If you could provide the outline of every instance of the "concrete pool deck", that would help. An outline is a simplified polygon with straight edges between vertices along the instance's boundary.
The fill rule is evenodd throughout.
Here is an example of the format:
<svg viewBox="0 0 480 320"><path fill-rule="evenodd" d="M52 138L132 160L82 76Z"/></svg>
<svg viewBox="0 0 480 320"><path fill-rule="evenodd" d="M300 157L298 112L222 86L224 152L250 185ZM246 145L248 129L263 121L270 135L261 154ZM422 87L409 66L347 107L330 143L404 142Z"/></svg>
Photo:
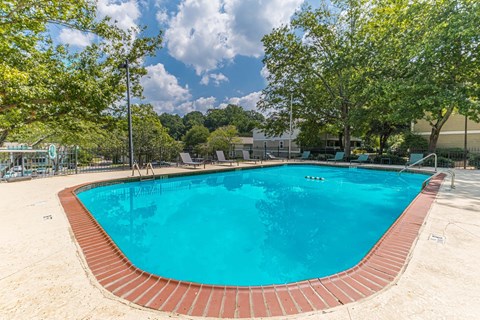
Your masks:
<svg viewBox="0 0 480 320"><path fill-rule="evenodd" d="M101 287L88 269L73 237L70 226L56 194L65 188L88 182L129 176L129 171L66 176L13 183L0 183L0 309L0 319L142 319L193 318L143 308L116 297ZM387 288L363 300L320 312L300 314L289 318L304 319L473 319L480 318L480 186L480 172L456 170L456 189L450 190L450 177L446 178L420 232L404 272ZM163 168L155 173L187 172L193 169L175 168ZM431 233L447 237L443 245L428 239ZM206 166L220 170L221 166Z"/></svg>

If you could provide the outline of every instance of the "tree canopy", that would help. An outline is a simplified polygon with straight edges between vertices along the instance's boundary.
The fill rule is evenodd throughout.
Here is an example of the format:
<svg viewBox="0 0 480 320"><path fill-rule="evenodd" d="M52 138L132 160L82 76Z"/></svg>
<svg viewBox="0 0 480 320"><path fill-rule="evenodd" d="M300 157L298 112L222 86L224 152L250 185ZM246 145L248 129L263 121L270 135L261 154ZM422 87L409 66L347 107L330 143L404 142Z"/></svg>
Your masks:
<svg viewBox="0 0 480 320"><path fill-rule="evenodd" d="M326 4L315 10L307 7L296 15L289 26L282 26L263 38L265 49L264 63L269 72L268 85L263 92L264 98L258 106L263 110L273 110L274 117L270 118L266 129L277 134L286 131L291 107L295 119L306 119L300 125L305 131L307 126L323 127L333 125L343 134L346 154L349 155L351 132L355 124L352 118L352 112L364 105L365 101L362 89L366 84L365 69L369 63L368 52L362 45L361 26L365 17L359 1L334 1L336 8Z"/></svg>
<svg viewBox="0 0 480 320"><path fill-rule="evenodd" d="M144 57L154 53L161 43L160 34L154 37L141 37L141 29L124 31L108 23L108 18L98 21L95 2L84 0L50 1L19 0L15 1L1 1L0 9L0 144L6 140L9 135L41 121L46 136L63 131L67 135L84 135L87 122L94 124L103 120L103 115L117 102L124 97L126 89L124 71L118 68L127 58L131 64L132 90L135 96L141 96L140 76L146 73L142 65ZM96 35L96 40L82 51L76 52L69 50L68 46L55 44L47 30L53 25L71 28Z"/></svg>
<svg viewBox="0 0 480 320"><path fill-rule="evenodd" d="M219 128L225 126L232 125L236 127L240 135L244 135L246 136L251 135L253 129L260 126L264 120L264 116L258 112L254 111L245 111L241 106L229 104L228 106L222 109L209 109L206 114L205 121L205 125L210 131L214 131Z"/></svg>
<svg viewBox="0 0 480 320"><path fill-rule="evenodd" d="M475 120L479 120L479 36L480 2L472 0L431 0L416 2L408 1L346 0L342 1L323 1L319 9L305 7L297 14L289 25L281 26L263 38L265 49L264 63L269 72L268 83L258 107L271 114L266 127L267 131L278 133L287 131L290 107L292 103L293 115L303 132L334 131L343 136L346 154L350 151L349 135L376 134L384 142L393 133L417 119L425 118L430 123L432 130L429 149L434 152L441 128L453 111L464 114Z"/></svg>

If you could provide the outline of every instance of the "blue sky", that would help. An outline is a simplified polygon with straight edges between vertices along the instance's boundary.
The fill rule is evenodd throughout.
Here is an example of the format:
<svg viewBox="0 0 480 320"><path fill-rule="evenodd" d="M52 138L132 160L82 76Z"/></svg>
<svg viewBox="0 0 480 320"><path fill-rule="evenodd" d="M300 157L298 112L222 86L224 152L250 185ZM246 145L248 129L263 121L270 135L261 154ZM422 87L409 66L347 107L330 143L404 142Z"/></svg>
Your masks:
<svg viewBox="0 0 480 320"><path fill-rule="evenodd" d="M266 83L262 60L263 55L262 36L282 24L288 23L294 13L305 1L312 4L319 1L307 0L97 0L99 17L110 16L122 29L142 25L148 26L147 34L163 30L163 46L154 57L146 58L145 65L149 74L142 78L145 99L141 102L152 104L158 113L167 112L181 115L196 110L203 112L211 108L221 108L230 103L241 105L248 110L253 110ZM57 41L70 45L72 49L81 49L94 40L93 36L69 29L59 29L55 34Z"/></svg>

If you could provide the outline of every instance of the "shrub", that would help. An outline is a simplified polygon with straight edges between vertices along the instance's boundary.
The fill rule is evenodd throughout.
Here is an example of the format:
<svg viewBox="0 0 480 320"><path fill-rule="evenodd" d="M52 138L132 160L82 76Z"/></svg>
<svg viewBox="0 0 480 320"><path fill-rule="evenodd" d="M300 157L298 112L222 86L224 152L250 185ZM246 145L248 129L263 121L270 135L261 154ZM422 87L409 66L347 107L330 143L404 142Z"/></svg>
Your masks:
<svg viewBox="0 0 480 320"><path fill-rule="evenodd" d="M470 153L468 159L468 165L471 166L475 167L476 169L480 169L480 154L476 154Z"/></svg>
<svg viewBox="0 0 480 320"><path fill-rule="evenodd" d="M313 157L313 159L320 161L326 161L328 159L333 157L332 155L328 154L318 154L318 155Z"/></svg>
<svg viewBox="0 0 480 320"><path fill-rule="evenodd" d="M373 163L382 164L388 164L389 161L391 163L389 164L404 165L406 162L405 158L392 154L385 154L381 156L378 155L373 158Z"/></svg>
<svg viewBox="0 0 480 320"><path fill-rule="evenodd" d="M437 156L437 163L438 167L453 168L455 165L455 161L451 159L445 157L439 156ZM434 157L430 157L425 161L423 165L433 167L434 165Z"/></svg>
<svg viewBox="0 0 480 320"><path fill-rule="evenodd" d="M442 157L448 158L455 161L460 161L464 159L464 149L462 148L438 148L436 151L437 156Z"/></svg>
<svg viewBox="0 0 480 320"><path fill-rule="evenodd" d="M358 148L360 149L354 149L352 152L353 156L354 155L364 154L368 152L366 149L362 149Z"/></svg>
<svg viewBox="0 0 480 320"><path fill-rule="evenodd" d="M420 150L428 150L428 141L423 137L417 134L410 132L406 132L403 136L403 142L401 137L397 137L397 143L392 146L392 151L396 152L400 156L406 156L410 152Z"/></svg>

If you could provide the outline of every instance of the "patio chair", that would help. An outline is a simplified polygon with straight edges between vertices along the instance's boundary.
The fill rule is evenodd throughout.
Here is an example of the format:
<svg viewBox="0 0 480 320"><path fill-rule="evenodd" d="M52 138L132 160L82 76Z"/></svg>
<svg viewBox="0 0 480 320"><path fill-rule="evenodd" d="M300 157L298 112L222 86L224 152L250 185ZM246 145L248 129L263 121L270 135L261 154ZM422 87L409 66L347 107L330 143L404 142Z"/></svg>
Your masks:
<svg viewBox="0 0 480 320"><path fill-rule="evenodd" d="M221 150L217 150L219 151L216 151L217 158L216 162L219 163L229 163L231 165L235 162L237 161L233 160L228 160L226 159L223 151ZM238 161L237 164L238 166Z"/></svg>
<svg viewBox="0 0 480 320"><path fill-rule="evenodd" d="M279 160L283 161L287 160L287 159L279 157L277 157L273 155L270 153L266 153L266 158L269 160Z"/></svg>
<svg viewBox="0 0 480 320"><path fill-rule="evenodd" d="M350 161L351 164L352 162L362 164L360 163L365 163L370 161L369 159L369 155L367 154L361 154L357 159L351 160Z"/></svg>
<svg viewBox="0 0 480 320"><path fill-rule="evenodd" d="M303 151L302 155L300 156L299 160L308 160L310 156L310 153L312 152L308 151Z"/></svg>
<svg viewBox="0 0 480 320"><path fill-rule="evenodd" d="M331 159L327 159L327 161L332 161L336 162L338 161L342 161L344 158L345 153L343 152L336 152L335 157Z"/></svg>
<svg viewBox="0 0 480 320"><path fill-rule="evenodd" d="M257 159L250 158L250 154L249 151L245 150L242 150L243 161L244 160L246 162L254 162L256 165Z"/></svg>
<svg viewBox="0 0 480 320"><path fill-rule="evenodd" d="M423 159L424 158L423 153L411 153L410 156L409 160L405 163L405 167L406 167L415 163ZM424 162L422 161L417 164L419 167Z"/></svg>
<svg viewBox="0 0 480 320"><path fill-rule="evenodd" d="M196 168L196 166L199 166L203 164L205 168L204 162L199 162L193 161L189 153L180 153L181 160L183 164L188 165L190 165Z"/></svg>

